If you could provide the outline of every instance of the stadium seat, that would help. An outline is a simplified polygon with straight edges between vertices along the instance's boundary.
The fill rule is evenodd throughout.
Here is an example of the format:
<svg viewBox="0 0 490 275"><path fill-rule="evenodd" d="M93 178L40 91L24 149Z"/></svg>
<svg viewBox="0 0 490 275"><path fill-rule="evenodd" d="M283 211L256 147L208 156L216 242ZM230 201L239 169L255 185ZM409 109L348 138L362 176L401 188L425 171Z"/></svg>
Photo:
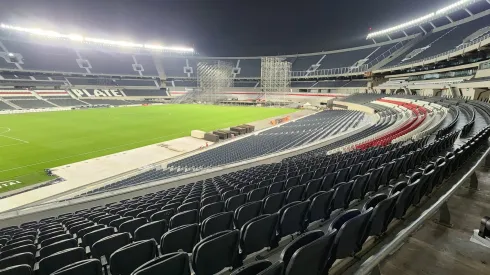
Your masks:
<svg viewBox="0 0 490 275"><path fill-rule="evenodd" d="M257 201L255 202L250 202L240 206L234 212L234 224L236 228L241 228L246 222L259 215L261 211L262 206L262 202L261 201Z"/></svg>
<svg viewBox="0 0 490 275"><path fill-rule="evenodd" d="M44 258L39 261L39 267L38 271L39 275L50 275L54 272L66 266L71 264L85 259L85 253L84 249L79 247L75 248L72 248L60 251L56 253Z"/></svg>
<svg viewBox="0 0 490 275"><path fill-rule="evenodd" d="M300 201L302 200L303 194L305 190L306 185L298 185L296 186L289 188L291 189L286 190L286 194L285 203L286 204L293 202Z"/></svg>
<svg viewBox="0 0 490 275"><path fill-rule="evenodd" d="M44 247L43 248L39 250L39 258L42 259L53 254L66 249L78 247L78 243L77 240L73 239L66 239L68 240L63 240Z"/></svg>
<svg viewBox="0 0 490 275"><path fill-rule="evenodd" d="M102 264L102 265L106 265L109 261L111 254L115 251L131 242L131 238L129 233L117 233L112 235L105 237L97 241L92 245L91 249L92 257L96 259L100 259Z"/></svg>
<svg viewBox="0 0 490 275"><path fill-rule="evenodd" d="M222 231L231 230L233 226L233 212L221 212L223 213L218 213L211 216L202 221L201 228L201 238L205 238L211 235Z"/></svg>
<svg viewBox="0 0 490 275"><path fill-rule="evenodd" d="M28 265L16 265L14 266L9 267L0 270L0 275L30 275L32 274L32 270L30 266Z"/></svg>
<svg viewBox="0 0 490 275"><path fill-rule="evenodd" d="M335 191L331 190L327 192L321 191L316 193L312 195L309 199L311 202L309 206L308 213L308 221L311 223L315 221L328 219L330 217L331 209L331 203L333 199L334 192Z"/></svg>
<svg viewBox="0 0 490 275"><path fill-rule="evenodd" d="M156 221L148 223L145 224L137 228L134 233L134 240L136 241L153 239L157 242L159 242L163 234L167 231L168 227L166 221L164 220L159 220L161 221Z"/></svg>
<svg viewBox="0 0 490 275"><path fill-rule="evenodd" d="M306 217L310 201L306 200L301 202L293 202L286 205L281 208L278 213L279 215L279 220L277 230L277 234L274 241L274 248L281 238L295 233L302 232L306 229Z"/></svg>
<svg viewBox="0 0 490 275"><path fill-rule="evenodd" d="M192 268L196 275L209 275L217 273L227 267L230 267L234 265L238 252L239 233L238 230L231 230L217 233L207 237L195 245L192 252Z"/></svg>
<svg viewBox="0 0 490 275"><path fill-rule="evenodd" d="M203 221L207 218L213 215L224 211L225 203L221 201L219 201L217 202L211 203L204 206L200 209L200 216L199 220L202 221Z"/></svg>
<svg viewBox="0 0 490 275"><path fill-rule="evenodd" d="M272 242L275 236L276 228L278 221L278 213L268 214L259 216L252 219L248 221L241 227L240 234L240 256L236 264L241 265L246 256L252 253L257 252L264 248L270 247L273 245Z"/></svg>
<svg viewBox="0 0 490 275"><path fill-rule="evenodd" d="M198 215L198 211L196 210L191 210L179 213L178 213L171 217L169 222L170 228L175 228L184 225L197 223L199 218Z"/></svg>
<svg viewBox="0 0 490 275"><path fill-rule="evenodd" d="M275 213L280 210L280 209L283 205L285 199L286 193L284 192L280 192L278 193L274 193L269 195L263 199L263 214L271 214Z"/></svg>
<svg viewBox="0 0 490 275"><path fill-rule="evenodd" d="M162 237L160 241L160 250L162 255L169 253L176 252L180 250L185 251L183 252L191 253L194 246L197 242L199 238L199 224L189 224L187 225L183 225L179 227L171 229L165 233Z"/></svg>
<svg viewBox="0 0 490 275"><path fill-rule="evenodd" d="M106 227L106 228L96 230L86 234L83 238L82 243L83 246L90 247L96 242L101 239L111 235L115 232L114 228L110 227Z"/></svg>
<svg viewBox="0 0 490 275"><path fill-rule="evenodd" d="M155 213L150 216L150 219L151 221L166 220L168 224L170 222L170 218L174 215L175 211L174 209L169 209L165 210L162 210Z"/></svg>
<svg viewBox="0 0 490 275"><path fill-rule="evenodd" d="M198 210L200 205L200 203L196 201L191 202L185 203L181 205L177 208L177 211L178 213L190 210Z"/></svg>
<svg viewBox="0 0 490 275"><path fill-rule="evenodd" d="M369 199L363 207L362 211L364 212L372 208L373 208L372 214L368 222L367 229L367 234L364 236L379 236L383 234L386 230L389 224L393 218L395 209L395 204L397 200L400 193L398 192L388 197L384 194L379 194L374 196Z"/></svg>
<svg viewBox="0 0 490 275"><path fill-rule="evenodd" d="M99 260L95 259L86 259L88 260L84 260L76 262L59 269L53 273L51 274L54 275L103 275L101 262Z"/></svg>
<svg viewBox="0 0 490 275"><path fill-rule="evenodd" d="M250 191L247 195L247 200L248 202L252 202L261 200L266 196L267 192L267 188L265 187L261 188L258 188Z"/></svg>
<svg viewBox="0 0 490 275"><path fill-rule="evenodd" d="M191 275L190 267L189 262L189 257L187 253L181 252L176 252L163 255L153 260L147 262L136 269L131 275L152 275L156 274L175 275Z"/></svg>
<svg viewBox="0 0 490 275"><path fill-rule="evenodd" d="M136 241L120 248L111 254L110 259L110 268L111 274L116 275L129 275L140 266L151 260L155 258L157 254L157 243L153 239L149 240Z"/></svg>
<svg viewBox="0 0 490 275"><path fill-rule="evenodd" d="M2 259L21 253L26 253L24 252L35 254L36 252L36 246L33 244L28 244L24 245L18 246L17 247L9 249L10 250L2 250L0 253L0 259Z"/></svg>
<svg viewBox="0 0 490 275"><path fill-rule="evenodd" d="M12 266L19 265L27 265L31 267L33 267L35 262L35 258L34 254L27 252L22 252L24 253L19 253L8 257L2 258L0 261L0 269L4 269Z"/></svg>
<svg viewBox="0 0 490 275"><path fill-rule="evenodd" d="M143 226L147 222L146 218L137 218L122 223L119 227L118 232L126 232L134 236L134 234L135 230L141 226Z"/></svg>

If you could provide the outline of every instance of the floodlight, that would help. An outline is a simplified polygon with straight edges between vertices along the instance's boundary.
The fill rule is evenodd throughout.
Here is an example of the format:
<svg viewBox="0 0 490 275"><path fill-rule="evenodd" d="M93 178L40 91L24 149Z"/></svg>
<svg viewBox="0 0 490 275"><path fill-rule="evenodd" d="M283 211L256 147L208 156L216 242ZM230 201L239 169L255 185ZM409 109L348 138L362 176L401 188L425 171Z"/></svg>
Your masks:
<svg viewBox="0 0 490 275"><path fill-rule="evenodd" d="M166 46L156 45L146 44L145 43L144 48L155 50L168 51L187 52L194 52L194 50L193 48L174 46Z"/></svg>
<svg viewBox="0 0 490 275"><path fill-rule="evenodd" d="M457 2L441 9L437 11L436 10L436 14L442 14L447 12L453 9L459 8L464 5L473 0L461 0Z"/></svg>
<svg viewBox="0 0 490 275"><path fill-rule="evenodd" d="M14 57L14 54L12 53L8 53L9 58L10 57Z"/></svg>

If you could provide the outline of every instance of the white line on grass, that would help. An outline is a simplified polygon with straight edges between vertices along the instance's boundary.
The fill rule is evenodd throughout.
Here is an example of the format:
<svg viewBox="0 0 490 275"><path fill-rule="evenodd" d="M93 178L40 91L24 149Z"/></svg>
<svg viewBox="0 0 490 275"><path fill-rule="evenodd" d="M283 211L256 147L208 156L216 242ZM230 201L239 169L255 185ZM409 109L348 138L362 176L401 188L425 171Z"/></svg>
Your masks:
<svg viewBox="0 0 490 275"><path fill-rule="evenodd" d="M3 137L19 141L25 143L29 143L29 142L24 140L8 136L4 135L2 135L11 131L11 129L7 127L1 127L0 129L6 129L5 131L1 132L0 131L0 136ZM0 147L13 146L11 145L6 145L4 146L0 146Z"/></svg>

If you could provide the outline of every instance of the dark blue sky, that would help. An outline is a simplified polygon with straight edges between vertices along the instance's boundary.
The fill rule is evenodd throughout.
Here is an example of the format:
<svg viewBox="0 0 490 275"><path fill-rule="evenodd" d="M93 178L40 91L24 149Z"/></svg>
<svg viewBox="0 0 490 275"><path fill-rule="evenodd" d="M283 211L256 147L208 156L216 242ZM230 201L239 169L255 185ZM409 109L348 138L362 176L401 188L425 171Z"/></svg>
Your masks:
<svg viewBox="0 0 490 275"><path fill-rule="evenodd" d="M136 41L186 45L195 47L200 53L208 55L239 56L284 54L336 49L358 45L365 37L370 27L377 30L406 21L457 1L455 0L300 0L293 1L259 0L0 0L0 21L15 25L50 28L63 32L87 34L102 38L113 39L132 39Z"/></svg>

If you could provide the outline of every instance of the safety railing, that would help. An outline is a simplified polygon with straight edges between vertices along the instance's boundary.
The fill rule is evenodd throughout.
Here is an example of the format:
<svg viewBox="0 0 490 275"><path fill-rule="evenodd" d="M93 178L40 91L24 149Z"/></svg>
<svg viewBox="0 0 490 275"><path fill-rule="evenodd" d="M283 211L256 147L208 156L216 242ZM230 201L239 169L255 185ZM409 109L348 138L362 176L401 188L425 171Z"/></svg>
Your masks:
<svg viewBox="0 0 490 275"><path fill-rule="evenodd" d="M469 189L478 190L478 180L475 171L477 167L481 165L483 161L487 160L490 152L490 148L488 148L472 167L468 171L465 175L444 194L431 206L426 210L414 221L395 236L393 240L384 246L375 254L362 263L354 274L355 275L381 274L379 264L390 255L399 249L406 240L408 238L426 221L439 211L439 218L438 222L442 224L450 224L451 217L447 202L450 198L469 178L470 180L470 184ZM488 132L488 128L483 130ZM470 150L469 146L466 150Z"/></svg>
<svg viewBox="0 0 490 275"><path fill-rule="evenodd" d="M337 75L352 74L358 74L362 73L367 72L369 68L368 64L363 64L363 65L356 67L342 67L338 68L324 69L312 71L291 71L291 77L293 78L320 77Z"/></svg>
<svg viewBox="0 0 490 275"><path fill-rule="evenodd" d="M409 62L401 64L385 67L382 69L391 69L399 67L401 67L418 63L424 63L427 61L439 58L440 57L447 56L455 52L462 50L479 43L484 40L490 38L490 33L483 36L468 43L459 46L454 49L432 56L422 59L416 60Z"/></svg>
<svg viewBox="0 0 490 275"><path fill-rule="evenodd" d="M372 67L378 63L385 59L391 55L396 51L403 47L407 42L407 40L404 40L397 43L384 52L368 63L367 64L369 68Z"/></svg>

